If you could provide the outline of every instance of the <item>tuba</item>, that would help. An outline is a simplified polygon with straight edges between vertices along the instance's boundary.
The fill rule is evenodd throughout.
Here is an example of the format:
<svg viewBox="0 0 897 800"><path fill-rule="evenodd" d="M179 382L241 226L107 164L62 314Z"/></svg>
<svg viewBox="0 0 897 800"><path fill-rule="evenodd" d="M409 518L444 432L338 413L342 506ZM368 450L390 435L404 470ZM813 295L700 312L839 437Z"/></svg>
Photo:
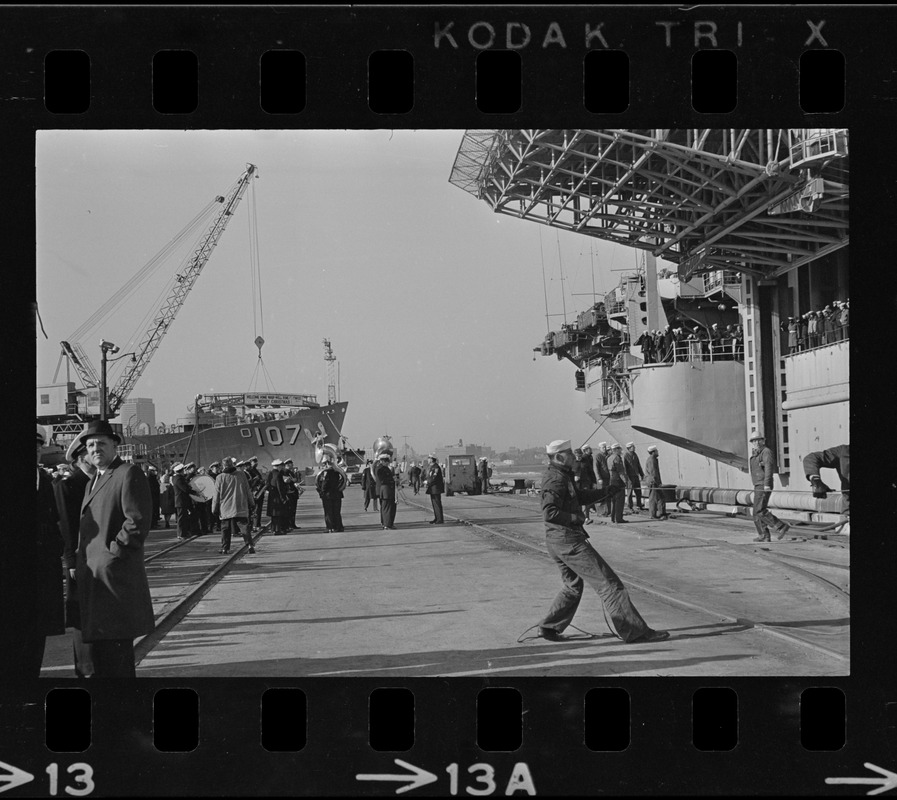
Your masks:
<svg viewBox="0 0 897 800"><path fill-rule="evenodd" d="M376 440L373 445L373 457L375 461L379 458L379 456L385 453L389 455L392 461L395 457L395 449L391 441L389 436L385 435Z"/></svg>
<svg viewBox="0 0 897 800"><path fill-rule="evenodd" d="M315 462L321 466L326 462L331 463L340 475L340 480L339 487L340 491L344 491L348 485L348 477L346 472L339 464L339 452L337 448L334 444L323 442L323 435L320 435L314 439L315 447ZM323 471L323 465L319 472Z"/></svg>

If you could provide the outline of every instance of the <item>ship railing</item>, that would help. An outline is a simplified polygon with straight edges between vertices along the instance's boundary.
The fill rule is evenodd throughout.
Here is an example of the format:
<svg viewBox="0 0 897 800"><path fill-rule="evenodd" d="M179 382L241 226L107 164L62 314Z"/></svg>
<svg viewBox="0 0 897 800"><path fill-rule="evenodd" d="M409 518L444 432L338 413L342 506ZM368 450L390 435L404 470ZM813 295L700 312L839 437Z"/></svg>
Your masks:
<svg viewBox="0 0 897 800"><path fill-rule="evenodd" d="M710 294L716 291L736 289L741 287L741 274L734 270L716 270L704 274L703 279L703 290L705 294Z"/></svg>
<svg viewBox="0 0 897 800"><path fill-rule="evenodd" d="M704 339L675 342L666 353L661 354L660 358L648 356L643 363L647 365L654 363L694 362L743 361L743 342L739 339L726 338L722 340L713 341Z"/></svg>
<svg viewBox="0 0 897 800"><path fill-rule="evenodd" d="M785 345L781 350L787 356L819 349L842 342L849 341L849 322L843 325L839 325L828 328L823 333L807 334L805 338L798 338L796 347L792 349L787 347L788 334L784 335Z"/></svg>
<svg viewBox="0 0 897 800"><path fill-rule="evenodd" d="M842 158L848 156L848 130L843 129L788 129L790 167L796 169L818 161L825 161L832 158Z"/></svg>
<svg viewBox="0 0 897 800"><path fill-rule="evenodd" d="M606 308L606 312L608 316L626 313L627 305L625 301L618 301L607 305Z"/></svg>

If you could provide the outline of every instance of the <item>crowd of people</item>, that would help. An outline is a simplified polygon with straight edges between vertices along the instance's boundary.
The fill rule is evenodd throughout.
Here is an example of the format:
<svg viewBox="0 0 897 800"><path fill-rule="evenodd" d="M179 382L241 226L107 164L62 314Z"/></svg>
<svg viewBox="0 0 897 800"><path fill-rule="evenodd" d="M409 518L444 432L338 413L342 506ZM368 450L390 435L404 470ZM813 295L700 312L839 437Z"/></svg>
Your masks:
<svg viewBox="0 0 897 800"><path fill-rule="evenodd" d="M744 333L742 324L733 325L729 324L722 328L719 323L713 323L708 327L697 325L691 327L681 324L674 327L668 324L664 330L647 330L635 341L635 345L640 347L644 364L656 363L701 360L705 361L728 360L742 360L744 351Z"/></svg>
<svg viewBox="0 0 897 800"><path fill-rule="evenodd" d="M645 468L643 470L634 442L627 442L624 453L622 444L600 442L595 452L588 446L573 450L574 458L572 468L576 487L585 491L603 489L606 495L600 502L583 505L584 524L605 524L603 518L609 518L613 524L625 524L624 511L628 505L629 514L645 511L642 493L643 484L648 496L648 513L652 519L667 519L657 446L649 446Z"/></svg>
<svg viewBox="0 0 897 800"><path fill-rule="evenodd" d="M2 652L0 666L13 680L39 677L47 637L72 630L72 662L77 677L135 677L134 640L153 631L155 622L142 551L152 527L176 528L177 540L221 532L220 554L228 554L234 537L242 537L249 553L255 553L252 534L260 530L263 510L267 513L274 536L296 530L297 499L304 493L303 478L290 459L275 459L266 473L260 470L256 456L241 462L229 456L204 468L192 463L176 463L160 475L156 466L127 463L116 453L122 438L107 421L90 422L68 448L63 466L53 469L38 465L43 445L50 443L46 429L37 425L37 530L23 554L22 573L27 575L17 600L18 634ZM396 492L403 472L386 452L366 465L363 483L366 500L373 499L384 529L395 530ZM340 507L347 482L344 465L325 456L315 480L328 532L344 531ZM413 485L429 494L434 512L430 524L444 524L441 496L445 489L442 468L433 454L427 466L411 474Z"/></svg>
<svg viewBox="0 0 897 800"><path fill-rule="evenodd" d="M809 311L796 317L790 315L787 321L782 323L783 332L787 332L787 353L791 354L831 344L849 339L849 299L842 301L836 300L820 309Z"/></svg>

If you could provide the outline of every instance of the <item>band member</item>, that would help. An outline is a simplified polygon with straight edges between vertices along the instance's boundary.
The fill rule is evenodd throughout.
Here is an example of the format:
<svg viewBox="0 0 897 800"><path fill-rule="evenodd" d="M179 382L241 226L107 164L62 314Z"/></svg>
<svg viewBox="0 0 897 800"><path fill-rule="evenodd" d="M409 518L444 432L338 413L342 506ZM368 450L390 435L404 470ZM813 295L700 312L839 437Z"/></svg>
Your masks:
<svg viewBox="0 0 897 800"><path fill-rule="evenodd" d="M281 470L283 462L279 459L275 459L271 465L271 470L267 477L268 504L267 513L271 520L272 533L276 535L284 534L282 518L285 499L285 489Z"/></svg>
<svg viewBox="0 0 897 800"><path fill-rule="evenodd" d="M380 502L380 510L381 522L383 529L395 530L394 522L396 513L396 490L394 474L390 466L390 457L388 453L383 453L378 458L378 464L375 470L378 497Z"/></svg>
<svg viewBox="0 0 897 800"><path fill-rule="evenodd" d="M246 473L250 483L250 487L253 493L254 507L254 530L258 531L261 530L261 517L263 512L264 498L266 490L266 483L258 469L258 457L252 456L246 463Z"/></svg>
<svg viewBox="0 0 897 800"><path fill-rule="evenodd" d="M344 528L341 516L341 507L343 496L343 492L341 488L342 476L330 459L325 459L322 463L322 468L316 479L316 488L322 501L324 515L327 532L343 532Z"/></svg>
<svg viewBox="0 0 897 800"><path fill-rule="evenodd" d="M368 458L362 476L362 490L364 493L364 510L367 511L370 503L373 502L373 511L378 511L378 502L377 485L374 468L373 461Z"/></svg>
<svg viewBox="0 0 897 800"><path fill-rule="evenodd" d="M172 486L174 493L174 501L177 529L177 540L183 540L189 537L192 532L193 501L190 492L190 488L185 473L184 464L178 463L173 466Z"/></svg>

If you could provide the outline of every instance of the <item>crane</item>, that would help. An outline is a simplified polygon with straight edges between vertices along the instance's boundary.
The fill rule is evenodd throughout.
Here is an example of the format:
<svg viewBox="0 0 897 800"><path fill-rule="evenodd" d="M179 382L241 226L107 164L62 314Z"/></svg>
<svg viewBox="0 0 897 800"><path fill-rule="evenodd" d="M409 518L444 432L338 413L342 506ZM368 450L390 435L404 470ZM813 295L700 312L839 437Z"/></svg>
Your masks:
<svg viewBox="0 0 897 800"><path fill-rule="evenodd" d="M134 350L133 358L116 384L108 391L107 404L109 416L114 416L146 368L207 262L257 170L256 164L247 164L245 171L226 196L217 196L213 202L221 204L221 208L178 273L169 291L152 315L152 319ZM79 343L75 341L62 341L62 355L68 357L86 386L99 386L101 382L97 372ZM131 292L138 281L145 279L149 267L164 254L165 249L112 298L106 305L118 303Z"/></svg>

